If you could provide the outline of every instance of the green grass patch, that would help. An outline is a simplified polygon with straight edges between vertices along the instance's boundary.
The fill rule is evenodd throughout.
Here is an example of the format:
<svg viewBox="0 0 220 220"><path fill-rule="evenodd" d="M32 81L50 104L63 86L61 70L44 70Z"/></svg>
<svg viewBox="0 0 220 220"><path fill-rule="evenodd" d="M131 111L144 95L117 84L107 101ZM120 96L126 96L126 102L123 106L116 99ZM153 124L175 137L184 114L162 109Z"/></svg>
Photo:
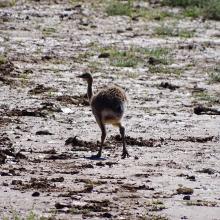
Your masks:
<svg viewBox="0 0 220 220"><path fill-rule="evenodd" d="M156 48L141 48L140 52L144 54L149 58L150 57L152 57L156 59L162 64L167 65L171 63L172 62L172 58L170 53L170 49L168 48L162 48L158 47Z"/></svg>
<svg viewBox="0 0 220 220"><path fill-rule="evenodd" d="M116 0L112 1L109 1L109 2L106 8L106 12L108 16L122 16L137 17L141 17L145 18L149 20L162 20L168 17L172 17L175 15L171 12L166 11L156 8L147 8L139 7L141 8L135 7L134 8L133 1L134 0L123 1Z"/></svg>
<svg viewBox="0 0 220 220"><path fill-rule="evenodd" d="M111 65L118 67L136 67L138 63L138 59L132 51L112 51L110 58L110 61Z"/></svg>
<svg viewBox="0 0 220 220"><path fill-rule="evenodd" d="M3 55L0 55L0 65L5 64L7 62L7 58Z"/></svg>
<svg viewBox="0 0 220 220"><path fill-rule="evenodd" d="M202 13L202 9L196 6L191 6L193 7L188 7L184 10L183 15L187 17L196 18L200 17Z"/></svg>
<svg viewBox="0 0 220 220"><path fill-rule="evenodd" d="M136 67L138 65L139 61L139 59L135 51L132 49L124 50L126 51L115 49L117 48L110 48L108 49L102 49L101 52L104 53L108 53L109 55L110 64L113 66L120 67Z"/></svg>
<svg viewBox="0 0 220 220"><path fill-rule="evenodd" d="M0 8L9 7L11 7L15 5L16 4L16 0L0 0Z"/></svg>
<svg viewBox="0 0 220 220"><path fill-rule="evenodd" d="M161 9L155 8L146 9L144 8L136 8L134 9L133 9L132 13L132 17L142 17L148 20L163 20L167 18L170 18L175 16L174 13L166 11L162 11Z"/></svg>
<svg viewBox="0 0 220 220"><path fill-rule="evenodd" d="M44 36L50 36L54 33L56 33L56 29L52 27L45 27L47 28L43 28L42 33Z"/></svg>
<svg viewBox="0 0 220 220"><path fill-rule="evenodd" d="M214 207L218 206L217 202L208 201L202 200L197 200L195 201L187 201L186 204L188 206L203 206L210 207Z"/></svg>
<svg viewBox="0 0 220 220"><path fill-rule="evenodd" d="M187 16L196 18L195 17L203 16L204 18L216 20L220 20L220 1L218 0L208 0L210 1L204 0L163 0L162 4L174 7L181 7L185 8L185 12L183 13Z"/></svg>
<svg viewBox="0 0 220 220"><path fill-rule="evenodd" d="M110 1L107 6L106 11L107 15L110 16L119 16L117 15L124 16L122 15L127 16L131 16L132 12L132 4L131 0L129 0L125 3L123 3L119 1Z"/></svg>
<svg viewBox="0 0 220 220"><path fill-rule="evenodd" d="M209 75L209 82L212 83L220 83L220 66L218 66L214 68L213 73L212 71Z"/></svg>
<svg viewBox="0 0 220 220"><path fill-rule="evenodd" d="M166 208L163 202L159 200L151 200L153 201L149 201L144 204L148 207L149 207L148 210L151 211L160 211Z"/></svg>
<svg viewBox="0 0 220 220"><path fill-rule="evenodd" d="M134 68L147 62L149 58L156 60L156 63L166 65L171 63L172 59L169 48L162 48L158 47L154 48L146 48L132 47L126 50L120 50L116 48L112 47L108 47L110 48L104 48L100 49L101 55L104 55L109 59L110 65L118 67L132 67Z"/></svg>
<svg viewBox="0 0 220 220"><path fill-rule="evenodd" d="M180 76L182 71L183 70L175 68L169 67L168 67L161 65L154 66L150 65L149 68L149 72L151 72L153 74L162 74L173 75Z"/></svg>
<svg viewBox="0 0 220 220"><path fill-rule="evenodd" d="M202 7L207 1L208 0L163 0L162 4L165 5L167 5L175 7L177 6L182 7L194 6L198 6Z"/></svg>
<svg viewBox="0 0 220 220"><path fill-rule="evenodd" d="M53 215L52 217L46 217L40 216L36 214L32 211L31 211L24 217L19 216L19 215L16 211L12 211L12 216L9 217L5 216L4 215L3 220L48 220L53 219Z"/></svg>
<svg viewBox="0 0 220 220"><path fill-rule="evenodd" d="M206 91L203 91L199 92L195 92L193 95L195 99L199 101L203 101L208 103L211 104L215 104L215 103L219 104L220 102L220 98L216 95L210 94Z"/></svg>
<svg viewBox="0 0 220 220"><path fill-rule="evenodd" d="M154 34L158 36L164 36L175 37L186 38L190 38L194 36L195 32L195 30L190 30L183 28L176 27L175 23L173 26L169 25L164 25L164 24L160 26L155 28Z"/></svg>

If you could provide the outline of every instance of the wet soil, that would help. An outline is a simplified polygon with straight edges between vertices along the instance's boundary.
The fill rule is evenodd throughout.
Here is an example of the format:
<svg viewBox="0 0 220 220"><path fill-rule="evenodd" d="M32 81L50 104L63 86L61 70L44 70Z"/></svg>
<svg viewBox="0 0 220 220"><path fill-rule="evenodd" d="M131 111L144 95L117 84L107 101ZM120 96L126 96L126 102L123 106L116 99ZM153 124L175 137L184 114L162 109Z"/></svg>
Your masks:
<svg viewBox="0 0 220 220"><path fill-rule="evenodd" d="M14 4L0 9L0 156L0 220L4 217L12 219L15 214L20 217L26 217L31 210L38 215L54 219L192 219L220 219L220 127L219 106L220 83L210 81L210 74L220 61L220 23L208 20L170 17L163 20L146 18L139 16L131 18L124 16L109 16L105 13L106 3L101 1L18 1ZM128 95L129 99L123 123L126 130L126 143L131 158L121 159L122 141L117 128L107 126L107 137L101 159L90 158L98 150L101 133L92 114L86 95L86 84L75 76L90 70L94 77L94 92L106 85L114 84L123 87ZM124 51L132 48L139 63L131 67L115 66L109 48ZM155 28L164 24L177 25L188 30L194 29L194 36L187 38L176 36L162 36L154 34ZM143 49L154 49L165 48L169 50L169 63L145 53ZM137 8L167 10L176 14L178 10L160 6L159 1L141 2Z"/></svg>

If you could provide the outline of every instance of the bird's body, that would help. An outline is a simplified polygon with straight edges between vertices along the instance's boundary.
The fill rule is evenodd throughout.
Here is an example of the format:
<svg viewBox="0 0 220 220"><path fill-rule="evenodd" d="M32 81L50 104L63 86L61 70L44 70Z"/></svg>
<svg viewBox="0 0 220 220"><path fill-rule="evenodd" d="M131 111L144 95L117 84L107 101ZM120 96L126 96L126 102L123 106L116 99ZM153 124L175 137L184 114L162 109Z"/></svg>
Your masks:
<svg viewBox="0 0 220 220"><path fill-rule="evenodd" d="M100 128L102 132L101 141L101 145L98 153L95 157L100 157L101 155L102 149L106 135L106 130L105 125L107 124L111 124L115 126L119 127L120 133L122 137L123 145L123 151L122 158L124 158L129 155L126 148L125 143L125 130L121 123L121 120L123 116L125 109L125 104L127 100L126 94L125 94L124 90L119 87L115 86L111 87L107 87L101 90L93 96L92 87L93 79L91 75L92 74L86 73L78 77L82 78L87 81L88 85L87 91L87 95L89 100L92 111Z"/></svg>
<svg viewBox="0 0 220 220"><path fill-rule="evenodd" d="M101 116L101 119L104 124L108 124L117 125L117 123L119 123L123 116L125 108L125 103L127 100L127 98L124 92L121 88L114 86L116 87L108 87L104 89L103 89L93 96L91 100L91 105L92 111L96 118L96 115Z"/></svg>

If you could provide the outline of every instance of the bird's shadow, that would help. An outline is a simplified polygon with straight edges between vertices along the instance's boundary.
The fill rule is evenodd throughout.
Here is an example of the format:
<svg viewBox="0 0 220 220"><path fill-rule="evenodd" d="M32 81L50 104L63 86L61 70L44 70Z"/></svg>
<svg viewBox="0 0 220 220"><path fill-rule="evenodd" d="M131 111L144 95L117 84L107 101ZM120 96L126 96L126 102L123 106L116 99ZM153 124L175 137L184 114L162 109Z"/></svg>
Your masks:
<svg viewBox="0 0 220 220"><path fill-rule="evenodd" d="M95 157L93 154L92 156L86 157L84 157L85 159L98 161L102 161L107 160L107 158L99 157Z"/></svg>

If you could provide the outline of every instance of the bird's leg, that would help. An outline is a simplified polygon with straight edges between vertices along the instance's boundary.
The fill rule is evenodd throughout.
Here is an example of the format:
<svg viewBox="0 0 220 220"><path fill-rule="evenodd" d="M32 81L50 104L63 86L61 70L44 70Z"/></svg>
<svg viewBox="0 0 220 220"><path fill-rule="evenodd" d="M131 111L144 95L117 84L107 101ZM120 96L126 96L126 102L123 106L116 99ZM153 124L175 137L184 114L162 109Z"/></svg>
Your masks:
<svg viewBox="0 0 220 220"><path fill-rule="evenodd" d="M106 130L105 126L101 121L97 120L98 123L102 133L101 136L101 142L98 153L96 154L98 155L93 155L92 158L100 158L102 153L102 150L106 136Z"/></svg>
<svg viewBox="0 0 220 220"><path fill-rule="evenodd" d="M126 148L125 137L125 129L120 123L119 125L119 129L122 139L123 144L122 159L123 159L130 156Z"/></svg>
<svg viewBox="0 0 220 220"><path fill-rule="evenodd" d="M106 129L104 125L102 123L100 126L102 134L101 135L101 144L98 152L97 157L101 157L102 150L106 136Z"/></svg>

